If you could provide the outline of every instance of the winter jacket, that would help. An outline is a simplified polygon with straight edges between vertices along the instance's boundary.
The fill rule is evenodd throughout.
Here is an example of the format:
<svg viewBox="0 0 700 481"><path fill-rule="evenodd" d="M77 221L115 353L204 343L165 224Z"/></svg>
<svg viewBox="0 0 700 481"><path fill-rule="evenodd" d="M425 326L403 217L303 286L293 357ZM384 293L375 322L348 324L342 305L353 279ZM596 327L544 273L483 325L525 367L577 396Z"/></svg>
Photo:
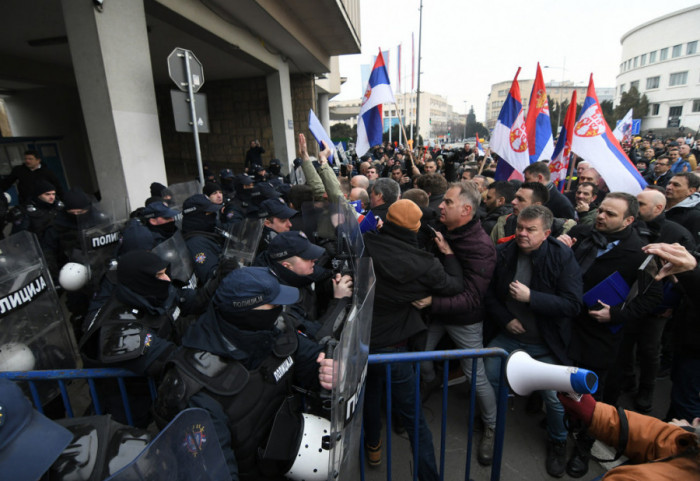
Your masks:
<svg viewBox="0 0 700 481"><path fill-rule="evenodd" d="M622 336L623 325L628 322L634 322L653 312L662 299L662 284L654 281L645 295L636 297L628 302L610 306L611 321L607 322L600 322L589 315L589 307L581 303L581 310L574 323L573 337L569 353L572 359L589 368L606 369L613 365ZM587 269L583 257L591 242L608 242L591 226L577 226L568 234L577 241L572 248L580 265L584 263L583 286L584 294L593 288L617 271L631 289L637 278L638 268L647 256L641 249L645 244L631 225L625 231L618 234L619 243L609 251L595 258Z"/></svg>
<svg viewBox="0 0 700 481"><path fill-rule="evenodd" d="M372 258L376 277L375 295L371 339L371 348L376 349L400 344L426 328L419 312L411 303L432 294L455 295L464 290L461 265L454 255L445 256L444 267L437 258L430 253L417 248L416 235L411 231L398 226L390 222L386 222L380 232L369 232L364 235L365 253Z"/></svg>
<svg viewBox="0 0 700 481"><path fill-rule="evenodd" d="M464 325L474 324L483 321L484 315L483 299L486 293L495 267L496 257L496 251L491 241L482 228L479 219L473 219L472 221L451 231L443 229L445 238L454 252L462 267L464 286L460 293L449 297L433 296L431 312L433 322Z"/></svg>
<svg viewBox="0 0 700 481"><path fill-rule="evenodd" d="M676 205L665 211L666 219L676 222L686 228L692 234L696 244L700 244L700 192L696 192L691 195Z"/></svg>
<svg viewBox="0 0 700 481"><path fill-rule="evenodd" d="M695 481L700 480L700 457L697 451L698 440L696 435L680 427L666 423L657 419L630 411L625 411L629 425L629 437L624 454L630 458L631 464L626 464L613 468L603 477L603 481ZM620 419L615 407L600 402L595 405L592 422L589 428L589 433L610 446L618 446L620 431ZM695 453L690 452L695 447Z"/></svg>
<svg viewBox="0 0 700 481"><path fill-rule="evenodd" d="M506 216L512 213L512 204L506 204L496 208L492 212L487 212L481 219L481 225L484 231L489 235L490 235L498 220L502 216Z"/></svg>
<svg viewBox="0 0 700 481"><path fill-rule="evenodd" d="M544 341L562 364L570 364L567 352L571 337L572 319L579 313L582 294L582 282L580 269L570 248L557 240L550 235L539 248L531 254L532 268L532 278L529 286L531 295L530 308L536 317L540 333ZM497 247L496 267L485 300L488 317L502 329L515 317L506 306L506 302L509 298L509 286L516 273L519 249L514 239Z"/></svg>

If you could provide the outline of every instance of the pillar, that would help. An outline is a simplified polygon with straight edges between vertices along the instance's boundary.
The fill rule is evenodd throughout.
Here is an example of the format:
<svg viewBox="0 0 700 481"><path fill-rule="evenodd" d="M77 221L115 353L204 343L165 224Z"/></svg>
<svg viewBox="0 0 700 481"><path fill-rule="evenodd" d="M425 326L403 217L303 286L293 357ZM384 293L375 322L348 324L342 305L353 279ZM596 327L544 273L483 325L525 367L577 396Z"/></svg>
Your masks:
<svg viewBox="0 0 700 481"><path fill-rule="evenodd" d="M270 115L275 156L281 160L283 174L289 173L292 168L290 166L296 156L291 89L288 64L280 59L278 63L278 70L266 76Z"/></svg>

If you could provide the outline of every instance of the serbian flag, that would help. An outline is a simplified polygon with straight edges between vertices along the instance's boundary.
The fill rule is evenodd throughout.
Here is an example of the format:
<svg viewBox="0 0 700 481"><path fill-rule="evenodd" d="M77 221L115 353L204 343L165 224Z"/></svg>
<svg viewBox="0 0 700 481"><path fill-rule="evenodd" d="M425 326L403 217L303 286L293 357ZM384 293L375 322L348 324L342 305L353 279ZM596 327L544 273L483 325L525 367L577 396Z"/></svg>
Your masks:
<svg viewBox="0 0 700 481"><path fill-rule="evenodd" d="M552 131L547 96L540 66L538 62L535 81L531 92L527 115L525 123L527 132L527 138L530 164L542 160L551 160L554 149Z"/></svg>
<svg viewBox="0 0 700 481"><path fill-rule="evenodd" d="M367 87L363 99L360 112L358 117L356 151L358 158L362 156L372 147L382 143L383 126L382 115L382 104L387 103L395 103L388 75L381 50L380 50L375 62L369 78Z"/></svg>
<svg viewBox="0 0 700 481"><path fill-rule="evenodd" d="M566 177L570 162L573 131L576 119L577 97L577 92L574 88L572 98L567 110L563 125L559 134L556 147L552 155L552 159L549 164L549 168L551 173L551 179L554 183L558 181L563 183Z"/></svg>
<svg viewBox="0 0 700 481"><path fill-rule="evenodd" d="M631 141L632 133L631 135L633 124L633 109L631 108L623 118L617 125L615 129L613 130L613 134L619 142L627 142Z"/></svg>
<svg viewBox="0 0 700 481"><path fill-rule="evenodd" d="M524 119L520 91L517 78L521 69L518 68L509 93L503 105L492 133L490 144L491 150L499 155L509 166L502 166L504 170L512 169L520 173L530 164L526 127ZM509 178L512 173L508 173Z"/></svg>
<svg viewBox="0 0 700 481"><path fill-rule="evenodd" d="M595 91L592 74L591 74L586 98L579 117L574 127L571 150L591 164L599 173L608 186L611 192L616 191L626 192L635 195L642 191L647 184L625 153L604 119Z"/></svg>
<svg viewBox="0 0 700 481"><path fill-rule="evenodd" d="M485 156L485 152L483 148L483 146L479 138L478 133L475 133L476 139L476 145L477 151L479 156Z"/></svg>

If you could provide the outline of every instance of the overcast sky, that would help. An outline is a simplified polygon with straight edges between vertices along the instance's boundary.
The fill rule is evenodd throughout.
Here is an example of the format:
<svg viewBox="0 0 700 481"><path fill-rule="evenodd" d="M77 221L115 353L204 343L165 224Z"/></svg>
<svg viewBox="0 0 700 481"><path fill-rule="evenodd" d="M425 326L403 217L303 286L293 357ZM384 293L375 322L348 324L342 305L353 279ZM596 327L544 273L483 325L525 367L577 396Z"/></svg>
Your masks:
<svg viewBox="0 0 700 481"><path fill-rule="evenodd" d="M620 37L631 29L654 18L694 5L698 1L682 0L588 0L584 2L568 0L531 0L527 2L512 0L469 1L465 0L423 0L421 90L445 96L458 113L465 113L465 100L474 107L478 121L484 121L485 105L491 84L512 79L518 67L522 67L519 79L534 78L537 62L553 67L543 70L544 82L568 80L587 85L589 74L593 73L596 87L614 87L621 60ZM418 62L419 0L361 0L361 32L362 54L340 56L340 72L347 80L336 100L360 98L365 88L361 83L360 65L370 63L380 47L384 50L391 49L390 74L393 88L396 93L396 47L402 42L402 90L410 89L411 55L411 32L415 33L416 74Z"/></svg>

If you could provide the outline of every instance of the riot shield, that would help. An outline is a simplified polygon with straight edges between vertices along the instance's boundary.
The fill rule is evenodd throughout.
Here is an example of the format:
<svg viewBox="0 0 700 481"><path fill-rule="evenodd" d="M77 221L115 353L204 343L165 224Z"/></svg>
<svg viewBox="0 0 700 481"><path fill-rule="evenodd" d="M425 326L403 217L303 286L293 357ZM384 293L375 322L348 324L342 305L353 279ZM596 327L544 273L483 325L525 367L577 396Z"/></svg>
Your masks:
<svg viewBox="0 0 700 481"><path fill-rule="evenodd" d="M193 195L198 194L202 192L202 187L198 181L195 180L191 181L173 184L172 184L167 187L172 194L172 198L167 201L169 207L179 212L175 219L178 229L182 229L182 207L185 200Z"/></svg>
<svg viewBox="0 0 700 481"><path fill-rule="evenodd" d="M240 267L250 266L255 258L255 254L261 238L263 229L264 219L254 219L246 218L245 220L233 225L226 235L226 239L222 256L225 259L236 259Z"/></svg>
<svg viewBox="0 0 700 481"><path fill-rule="evenodd" d="M181 232L178 230L169 238L152 249L152 252L157 255L162 259L170 263L170 276L172 280L180 285L192 289L197 288L197 281L194 270L192 259Z"/></svg>
<svg viewBox="0 0 700 481"><path fill-rule="evenodd" d="M64 316L50 275L40 247L35 235L25 230L0 241L0 371L14 371L72 369L81 367L81 359L70 325ZM43 403L55 394L55 388L39 387Z"/></svg>
<svg viewBox="0 0 700 481"><path fill-rule="evenodd" d="M332 394L331 415L331 439L336 441L331 448L329 471L333 479L348 480L360 479L359 456L365 381L368 359L375 286L375 277L371 257L353 258L355 267L353 304L333 355L339 365Z"/></svg>
<svg viewBox="0 0 700 481"><path fill-rule="evenodd" d="M337 264L334 269L342 273L354 273L357 269L357 263L364 253L364 243L357 218L354 209L348 203L341 199L336 203L331 205L331 221L336 228L337 246L335 262Z"/></svg>
<svg viewBox="0 0 700 481"><path fill-rule="evenodd" d="M170 481L205 481L209 480L216 481L231 479L219 441L209 414L203 409L193 408L184 410L171 421L133 462L107 479L109 481L159 481L166 477Z"/></svg>
<svg viewBox="0 0 700 481"><path fill-rule="evenodd" d="M89 288L96 289L101 281L102 276L110 269L116 256L116 251L119 244L121 232L127 222L129 210L127 198L114 201L104 201L92 205L88 212L78 215L78 225L80 232L80 240L83 258L79 261L87 266L89 274Z"/></svg>

